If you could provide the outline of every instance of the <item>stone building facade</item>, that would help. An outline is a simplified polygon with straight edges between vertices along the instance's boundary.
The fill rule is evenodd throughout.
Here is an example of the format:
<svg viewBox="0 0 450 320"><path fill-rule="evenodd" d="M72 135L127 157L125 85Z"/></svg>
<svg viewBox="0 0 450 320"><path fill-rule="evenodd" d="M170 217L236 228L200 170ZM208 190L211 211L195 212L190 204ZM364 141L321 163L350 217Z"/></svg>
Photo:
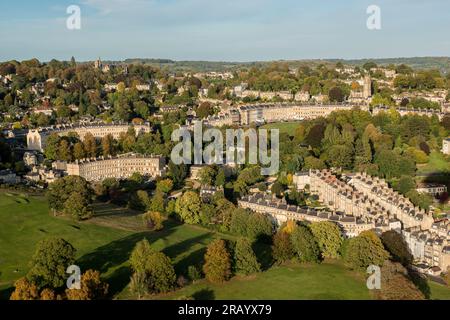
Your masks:
<svg viewBox="0 0 450 320"><path fill-rule="evenodd" d="M402 222L403 229L407 228L416 227L425 230L430 229L434 221L432 214L424 210L414 206L410 200L389 187L386 181L377 177L372 177L364 173L358 173L352 177L350 184L368 198L368 199L377 203L386 215L395 217Z"/></svg>
<svg viewBox="0 0 450 320"><path fill-rule="evenodd" d="M248 105L239 107L237 111L239 114L238 123L234 124L247 125L257 123L287 121L310 119L314 119L320 117L326 117L334 111L346 110L350 110L356 106L348 104L312 104L290 103L279 103L277 104L270 104Z"/></svg>
<svg viewBox="0 0 450 320"><path fill-rule="evenodd" d="M80 160L72 163L67 163L66 171L67 175L74 175L83 177L88 181L100 182L107 178L126 179L130 177L133 173L137 172L146 177L151 177L153 178L164 175L165 171L165 159L160 156L146 156L132 153L128 153L113 157Z"/></svg>
<svg viewBox="0 0 450 320"><path fill-rule="evenodd" d="M450 138L447 138L443 140L443 145L442 152L447 155L450 155Z"/></svg>
<svg viewBox="0 0 450 320"><path fill-rule="evenodd" d="M100 124L90 125L70 126L72 125L54 127L34 129L29 130L27 137L27 149L32 150L43 151L45 147L47 138L52 134L55 133L61 136L67 135L72 132L77 133L80 139L83 140L86 134L91 133L95 138L100 139L109 134L114 138L118 139L121 133L126 133L130 127L134 127L137 136L142 133L146 133L151 131L150 125L146 124L139 125L123 124L116 124Z"/></svg>
<svg viewBox="0 0 450 320"><path fill-rule="evenodd" d="M320 201L335 211L345 212L346 214L360 218L364 218L381 224L396 220L400 221L402 228L418 227L424 230L429 229L434 222L432 215L413 205L410 200L390 188L384 180L376 177L372 177L364 173L359 173L339 178L329 170L310 170L309 173L299 173L295 174L293 180L299 189L303 189L305 185L309 185L311 193L318 195Z"/></svg>
<svg viewBox="0 0 450 320"><path fill-rule="evenodd" d="M450 247L449 243L450 227L448 220L434 223L429 230L421 230L417 228L409 228L402 231L402 234L414 258L417 263L423 263L431 267L438 267L439 269L437 273L446 272L449 270L450 264Z"/></svg>
<svg viewBox="0 0 450 320"><path fill-rule="evenodd" d="M431 109L417 109L402 107L398 107L394 109L402 116L404 116L412 114L432 117L430 116L436 115L441 121L443 118L447 113L441 110ZM390 107L384 106L374 106L372 109L372 114L375 115L383 111L386 112L390 110Z"/></svg>
<svg viewBox="0 0 450 320"><path fill-rule="evenodd" d="M375 224L366 222L353 216L341 215L326 211L319 211L309 208L303 208L296 206L287 204L284 200L273 198L267 195L258 192L257 194L243 197L238 201L238 205L243 208L249 209L255 212L267 214L279 225L289 220L298 221L306 221L313 222L330 221L336 223L340 226L341 230L346 237L354 237L363 231L364 231L376 228Z"/></svg>
<svg viewBox="0 0 450 320"><path fill-rule="evenodd" d="M296 173L292 179L298 189L304 189L308 184L310 192L317 195L320 201L334 212L341 216L346 215L373 225L373 229L381 231L394 230L402 233L406 243L417 263L424 263L430 267L440 268L441 271L446 271L450 263L450 247L448 241L450 234L450 227L447 219L439 222L435 221L432 214L414 206L411 201L389 187L384 179L369 176L365 173L359 173L338 177L328 170L312 170L308 172Z"/></svg>

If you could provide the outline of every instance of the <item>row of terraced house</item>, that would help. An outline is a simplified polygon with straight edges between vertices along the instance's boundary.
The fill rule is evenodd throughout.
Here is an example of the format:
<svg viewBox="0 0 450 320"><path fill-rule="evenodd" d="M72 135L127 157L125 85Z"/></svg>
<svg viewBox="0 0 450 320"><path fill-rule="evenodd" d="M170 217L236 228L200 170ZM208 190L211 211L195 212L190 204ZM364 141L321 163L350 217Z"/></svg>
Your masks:
<svg viewBox="0 0 450 320"><path fill-rule="evenodd" d="M447 270L450 264L450 249L449 244L450 226L447 220L435 221L431 213L417 207L412 204L410 200L390 188L385 180L362 173L338 176L329 170L312 170L294 175L294 183L298 189L308 189L311 194L317 195L320 202L326 206L328 210L317 210L289 205L283 200L269 197L263 194L252 195L244 197L238 202L241 207L270 215L274 220L280 224L288 220L303 220L312 222L323 221L333 221L339 225L344 235L348 237L353 237L366 230L374 230L379 234L388 230L394 230L402 234L409 249L417 264L424 263L438 273Z"/></svg>

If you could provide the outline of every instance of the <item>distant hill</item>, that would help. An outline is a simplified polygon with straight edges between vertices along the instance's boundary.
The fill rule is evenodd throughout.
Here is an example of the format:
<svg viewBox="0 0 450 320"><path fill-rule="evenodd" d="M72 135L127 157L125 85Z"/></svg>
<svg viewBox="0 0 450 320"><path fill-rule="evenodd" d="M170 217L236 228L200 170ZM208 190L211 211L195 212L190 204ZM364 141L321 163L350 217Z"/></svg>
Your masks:
<svg viewBox="0 0 450 320"><path fill-rule="evenodd" d="M329 60L332 62L342 61L345 63L352 65L362 65L369 61L373 61L379 65L400 64L404 64L408 65L414 69L438 69L442 72L449 73L450 71L450 57L412 57L410 58L397 58L375 59L370 59L348 60Z"/></svg>
<svg viewBox="0 0 450 320"><path fill-rule="evenodd" d="M282 62L286 63L293 68L297 68L302 65L308 65L312 67L322 64L329 65L333 65L339 62L351 65L360 66L369 61L373 61L379 65L400 64L405 64L410 66L415 69L438 69L444 73L450 73L450 57L413 57L411 58L396 58L374 59L357 59L353 60L335 59L282 60L277 60L277 62ZM255 66L264 66L276 61L235 62L217 61L177 61L169 59L157 59L133 58L122 61L122 63L137 64L143 64L150 65L174 72L183 72L187 71L196 72L221 71L231 71L243 68L247 68ZM105 63L121 63L118 61L105 61Z"/></svg>

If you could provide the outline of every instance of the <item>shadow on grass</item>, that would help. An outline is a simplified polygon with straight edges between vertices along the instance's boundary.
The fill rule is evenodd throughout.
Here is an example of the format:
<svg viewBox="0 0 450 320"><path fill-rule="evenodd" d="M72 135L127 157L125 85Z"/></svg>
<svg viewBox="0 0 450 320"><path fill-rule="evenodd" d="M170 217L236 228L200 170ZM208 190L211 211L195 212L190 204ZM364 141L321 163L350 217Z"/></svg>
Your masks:
<svg viewBox="0 0 450 320"><path fill-rule="evenodd" d="M206 288L204 289L202 289L194 293L192 296L195 300L213 300L215 299L215 295L213 290Z"/></svg>
<svg viewBox="0 0 450 320"><path fill-rule="evenodd" d="M0 300L9 300L11 295L14 290L14 287L10 286L12 287L3 288L5 289L0 289Z"/></svg>
<svg viewBox="0 0 450 320"><path fill-rule="evenodd" d="M206 247L197 250L193 252L188 256L179 261L175 266L175 270L177 274L182 274L187 277L189 277L188 272L188 267L194 265L198 270L202 270L202 268L204 261L204 256L206 252Z"/></svg>
<svg viewBox="0 0 450 320"><path fill-rule="evenodd" d="M260 264L263 271L267 270L272 267L274 262L272 250L271 245L267 243L257 242L255 242L252 246L258 261Z"/></svg>
<svg viewBox="0 0 450 320"><path fill-rule="evenodd" d="M166 237L170 235L179 224L168 222L164 230L160 232L140 232L111 242L79 258L77 262L82 270L93 269L100 271L102 273L106 273L111 268L117 267L128 261L130 255L137 242L146 239L151 243L152 243L158 239ZM121 291L128 283L131 276L131 268L123 266L113 272L112 275L108 276L107 280L110 285L110 294L113 295Z"/></svg>
<svg viewBox="0 0 450 320"><path fill-rule="evenodd" d="M92 205L94 212L95 212L94 217L124 217L137 216L142 213L140 211L134 210L126 208L121 207L111 203L103 202L96 202Z"/></svg>
<svg viewBox="0 0 450 320"><path fill-rule="evenodd" d="M130 255L137 242L146 239L151 243L159 239L169 237L180 224L171 220L166 220L164 230L157 232L140 232L111 242L79 258L77 262L82 270L93 269L100 271L102 273L106 273L113 268L118 268L105 278L110 286L110 295L114 295L122 291L129 283L132 272L131 268L127 265L121 266L129 260ZM212 236L209 232L201 235L190 238L166 247L162 251L173 259L184 252L188 251L191 246L200 243L206 245L207 239ZM203 259L205 247L193 252L187 257L178 262L175 266L177 274L185 273L189 265L193 264L197 264Z"/></svg>
<svg viewBox="0 0 450 320"><path fill-rule="evenodd" d="M121 266L112 273L107 279L107 280L109 284L109 289L108 291L110 296L112 297L116 294L120 293L127 286L130 281L130 276L131 278L132 272L131 267L127 266Z"/></svg>
<svg viewBox="0 0 450 320"><path fill-rule="evenodd" d="M428 283L427 278L419 273L413 270L407 270L409 271L409 275L411 279L414 284L424 295L426 299L430 299L431 295L431 290Z"/></svg>

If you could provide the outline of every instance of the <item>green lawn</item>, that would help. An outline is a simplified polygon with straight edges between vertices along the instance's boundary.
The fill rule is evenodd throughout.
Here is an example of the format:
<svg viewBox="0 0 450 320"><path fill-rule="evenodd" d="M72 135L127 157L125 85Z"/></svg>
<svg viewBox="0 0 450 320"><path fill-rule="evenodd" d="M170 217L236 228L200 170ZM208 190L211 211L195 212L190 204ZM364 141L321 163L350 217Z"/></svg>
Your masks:
<svg viewBox="0 0 450 320"><path fill-rule="evenodd" d="M298 127L301 122L302 121L297 121L293 122L282 122L266 124L261 127L263 129L278 129L280 130L279 134L286 133L291 136L293 136L297 127Z"/></svg>
<svg viewBox="0 0 450 320"><path fill-rule="evenodd" d="M0 196L0 298L7 298L10 292L10 288L15 280L25 275L29 268L28 264L34 251L37 242L47 236L54 235L64 238L72 244L77 250L78 263L82 270L93 268L100 271L110 284L112 293L120 292L128 283L131 272L127 263L128 257L136 242L146 238L150 241L155 249L162 250L174 259L177 272L185 271L188 265L196 263L203 256L205 245L215 237L214 233L196 226L180 225L171 221L166 222L164 230L160 232L136 231L126 230L134 223L138 224L139 218L131 216L127 217L130 213L121 214L112 206L95 205L101 213L100 217L95 218L88 222L81 223L75 222L67 218L49 216L47 202L43 197L22 196L1 191ZM118 216L116 228L108 214Z"/></svg>
<svg viewBox="0 0 450 320"><path fill-rule="evenodd" d="M445 157L442 153L434 151L432 151L429 156L429 160L428 163L422 165L418 165L418 174L425 174L443 172L450 172L450 161L447 161Z"/></svg>
<svg viewBox="0 0 450 320"><path fill-rule="evenodd" d="M188 225L181 225L170 220L166 221L164 230L157 232L140 231L140 219L137 213L110 205L102 204L94 205L99 216L87 222L78 223L66 218L49 216L46 200L42 197L13 194L1 191L0 196L0 299L8 299L14 281L26 273L37 242L47 236L56 235L69 241L77 250L77 263L83 271L91 268L99 270L110 285L110 293L119 299L135 298L129 294L128 285L131 272L128 262L129 255L135 244L143 238L147 238L156 250L162 250L174 260L177 274L186 273L187 266L201 263L207 244L216 237L233 238L230 236L216 233L201 227ZM213 299L369 299L370 295L362 277L351 272L337 263L325 263L318 265L287 266L271 268L267 271L248 278L235 278L222 285L214 285L202 280L168 295L155 297L159 299L174 299L183 295L192 295L198 298ZM450 289L431 283L432 299L450 299ZM267 257L267 246L261 246L256 249L258 257Z"/></svg>
<svg viewBox="0 0 450 320"><path fill-rule="evenodd" d="M431 299L436 300L450 300L450 288L449 286L445 286L432 281L428 282L431 292Z"/></svg>
<svg viewBox="0 0 450 320"><path fill-rule="evenodd" d="M131 234L125 231L86 224L82 224L65 219L52 217L48 212L47 202L43 197L21 196L1 191L0 197L0 288L6 288L12 285L13 281L26 274L29 267L28 263L32 256L37 242L47 236L54 235L62 237L70 242L77 250L77 256L81 257L95 249Z"/></svg>
<svg viewBox="0 0 450 320"><path fill-rule="evenodd" d="M193 296L197 299L236 299L241 300L246 299L293 300L358 299L371 299L371 295L362 276L354 274L344 267L334 262L317 265L295 265L274 267L265 272L249 277L236 277L223 284L212 284L202 280L188 286L171 294L154 297L160 299L175 299L181 296Z"/></svg>

